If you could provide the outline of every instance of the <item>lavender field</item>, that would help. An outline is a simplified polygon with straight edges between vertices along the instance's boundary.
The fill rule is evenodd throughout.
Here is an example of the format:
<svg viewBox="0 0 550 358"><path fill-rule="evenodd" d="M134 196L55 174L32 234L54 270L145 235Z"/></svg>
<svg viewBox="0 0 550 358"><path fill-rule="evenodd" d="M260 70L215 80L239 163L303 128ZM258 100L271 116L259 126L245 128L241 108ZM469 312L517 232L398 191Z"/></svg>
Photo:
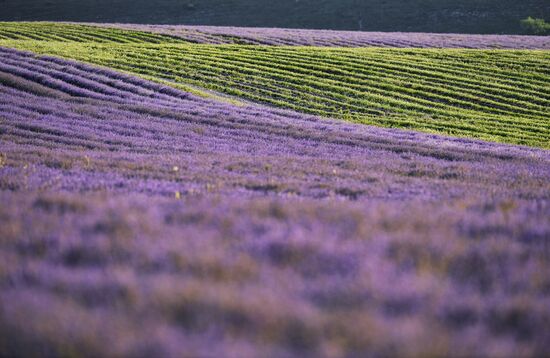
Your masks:
<svg viewBox="0 0 550 358"><path fill-rule="evenodd" d="M272 357L439 356L539 357L550 355L550 150L356 124L244 102L236 104L203 97L107 68L3 47L0 56L0 356Z"/></svg>

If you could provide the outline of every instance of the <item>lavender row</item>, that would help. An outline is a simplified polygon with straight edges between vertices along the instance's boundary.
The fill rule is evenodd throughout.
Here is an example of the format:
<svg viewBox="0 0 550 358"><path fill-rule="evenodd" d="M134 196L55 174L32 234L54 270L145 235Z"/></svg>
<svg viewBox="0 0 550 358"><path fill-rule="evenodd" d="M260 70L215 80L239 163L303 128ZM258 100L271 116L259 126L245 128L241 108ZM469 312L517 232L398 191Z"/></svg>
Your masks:
<svg viewBox="0 0 550 358"><path fill-rule="evenodd" d="M250 28L202 26L111 24L96 24L94 25L151 32L179 37L196 43L225 44L241 44L287 46L322 46L345 47L384 47L413 48L461 48L484 49L550 49L550 36L492 35L448 34L425 33L383 32L367 32L316 30L269 28Z"/></svg>

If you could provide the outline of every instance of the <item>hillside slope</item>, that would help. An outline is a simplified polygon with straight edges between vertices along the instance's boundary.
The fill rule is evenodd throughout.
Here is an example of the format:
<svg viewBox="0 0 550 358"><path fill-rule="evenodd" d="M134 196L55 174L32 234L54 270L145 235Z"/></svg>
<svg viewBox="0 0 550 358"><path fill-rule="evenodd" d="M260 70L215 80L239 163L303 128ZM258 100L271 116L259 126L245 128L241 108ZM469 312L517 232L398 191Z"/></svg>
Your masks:
<svg viewBox="0 0 550 358"><path fill-rule="evenodd" d="M521 33L520 20L529 16L550 19L550 3L545 0L527 0L523 1L507 0L463 0L459 1L445 0L286 0L277 1L257 0L159 0L155 1L143 0L25 0L1 0L0 21L44 20L180 24L246 26L333 29L384 31L455 32L462 33Z"/></svg>
<svg viewBox="0 0 550 358"><path fill-rule="evenodd" d="M397 127L456 136L550 148L550 99L549 78L550 54L546 51L435 49L294 47L188 44L185 39L156 34L146 37L144 33L114 29L111 36L108 29L78 25L26 24L14 24L8 32L2 31L10 26L0 26L0 45L83 61L116 69L181 86L195 86L255 102L326 117L386 127Z"/></svg>

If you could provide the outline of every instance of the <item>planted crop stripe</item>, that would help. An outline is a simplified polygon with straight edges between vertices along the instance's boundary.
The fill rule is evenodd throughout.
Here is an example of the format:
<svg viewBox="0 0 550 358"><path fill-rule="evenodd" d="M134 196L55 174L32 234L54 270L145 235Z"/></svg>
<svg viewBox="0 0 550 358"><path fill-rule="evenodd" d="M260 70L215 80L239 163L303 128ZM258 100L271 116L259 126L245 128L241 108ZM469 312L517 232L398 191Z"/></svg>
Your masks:
<svg viewBox="0 0 550 358"><path fill-rule="evenodd" d="M415 33L335 31L288 29L246 28L199 26L149 25L117 24L89 24L96 26L143 31L147 31L175 36L194 42L212 44L234 44L284 46L318 46L341 47L378 47L435 48L503 49L550 49L550 42L542 36L494 35L487 36L481 35L449 34Z"/></svg>
<svg viewBox="0 0 550 358"><path fill-rule="evenodd" d="M131 31L115 29L108 29L95 26L89 26L68 24L50 23L0 23L0 38L19 40L55 41L72 42L125 43L186 43L190 42L184 39L172 36L141 31Z"/></svg>

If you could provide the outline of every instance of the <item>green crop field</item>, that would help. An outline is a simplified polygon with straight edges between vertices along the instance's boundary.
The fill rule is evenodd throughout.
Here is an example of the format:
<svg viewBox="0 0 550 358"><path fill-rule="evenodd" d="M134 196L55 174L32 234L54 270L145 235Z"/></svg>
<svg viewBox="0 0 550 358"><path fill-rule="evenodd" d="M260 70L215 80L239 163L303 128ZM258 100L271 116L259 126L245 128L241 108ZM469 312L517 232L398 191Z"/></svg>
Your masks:
<svg viewBox="0 0 550 358"><path fill-rule="evenodd" d="M177 85L190 85L231 95L243 99L307 113L385 127L395 127L516 144L550 148L550 52L535 50L495 50L336 48L223 45L204 45L190 44L172 37L131 31L62 25L52 26L50 30L38 33L32 24L14 24L0 27L0 45L97 64Z"/></svg>

